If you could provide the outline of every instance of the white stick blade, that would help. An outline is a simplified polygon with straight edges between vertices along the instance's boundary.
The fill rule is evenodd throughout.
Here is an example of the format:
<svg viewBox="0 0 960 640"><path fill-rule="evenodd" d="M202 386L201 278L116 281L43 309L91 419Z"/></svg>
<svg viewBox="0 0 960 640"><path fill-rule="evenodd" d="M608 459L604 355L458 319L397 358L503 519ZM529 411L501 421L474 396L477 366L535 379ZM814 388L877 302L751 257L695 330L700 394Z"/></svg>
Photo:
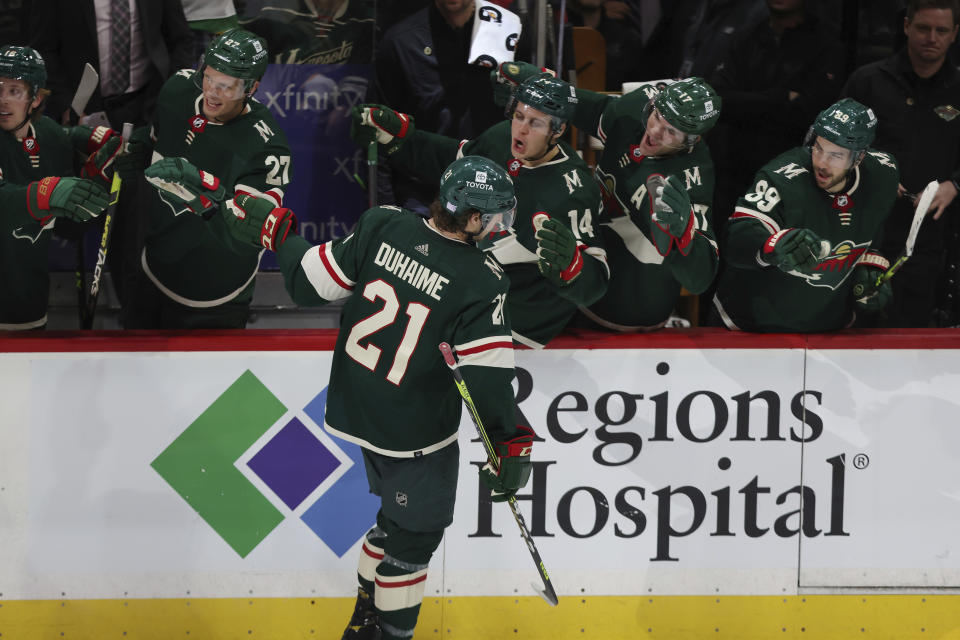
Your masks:
<svg viewBox="0 0 960 640"><path fill-rule="evenodd" d="M922 223L938 190L939 186L938 182L934 180L928 183L919 197L912 222L910 227L905 246L905 255L911 256Z"/></svg>

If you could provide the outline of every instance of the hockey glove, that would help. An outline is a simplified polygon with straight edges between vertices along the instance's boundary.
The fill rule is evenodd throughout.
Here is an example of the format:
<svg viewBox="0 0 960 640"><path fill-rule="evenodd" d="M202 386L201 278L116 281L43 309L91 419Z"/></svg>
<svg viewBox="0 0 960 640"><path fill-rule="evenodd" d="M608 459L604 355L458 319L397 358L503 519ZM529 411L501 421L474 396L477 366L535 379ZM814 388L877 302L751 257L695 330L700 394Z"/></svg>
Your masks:
<svg viewBox="0 0 960 640"><path fill-rule="evenodd" d="M678 179L672 176L664 178L658 174L653 174L648 179L648 187L651 206L651 232L656 246L661 255L668 255L671 244L675 243L678 250L684 255L689 254L694 233L694 220L692 214L692 204L686 191L680 184Z"/></svg>
<svg viewBox="0 0 960 640"><path fill-rule="evenodd" d="M355 143L364 148L373 140L384 146L388 155L394 153L403 143L406 139L413 135L415 128L413 117L393 110L385 106L373 104L362 104L353 108L351 112L351 125L350 136Z"/></svg>
<svg viewBox="0 0 960 640"><path fill-rule="evenodd" d="M764 244L760 256L761 261L766 264L775 266L786 272L795 271L811 274L821 258L826 256L829 251L829 243L820 239L813 231L805 228L788 228L771 235Z"/></svg>
<svg viewBox="0 0 960 640"><path fill-rule="evenodd" d="M226 200L226 191L217 177L198 168L182 158L164 158L148 167L144 172L148 182L153 186L171 196L175 204L180 204L195 214L202 215L212 211Z"/></svg>
<svg viewBox="0 0 960 640"><path fill-rule="evenodd" d="M116 135L112 135L99 150L90 155L81 170L81 177L100 180L105 184L109 185L112 180L112 174L115 169L114 164L116 159L121 152L122 138Z"/></svg>
<svg viewBox="0 0 960 640"><path fill-rule="evenodd" d="M506 107L515 88L529 78L538 75L544 71L532 64L525 62L511 62L502 62L497 69L490 72L490 80L493 88L495 104L501 107Z"/></svg>
<svg viewBox="0 0 960 640"><path fill-rule="evenodd" d="M480 476L483 483L491 490L491 500L495 502L507 501L514 496L519 489L525 486L529 479L531 471L530 455L536 434L529 427L517 426L518 433L508 441L494 443L494 449L499 457L496 466L490 461L480 469Z"/></svg>
<svg viewBox="0 0 960 640"><path fill-rule="evenodd" d="M859 290L858 286L862 287L863 295L858 298L854 297L854 303L857 310L869 314L877 313L887 306L892 298L892 287L890 281L886 280L877 288L876 279L883 272L874 266L859 265L854 268L852 276L853 288Z"/></svg>
<svg viewBox="0 0 960 640"><path fill-rule="evenodd" d="M583 266L583 260L578 242L567 225L552 219L545 212L538 212L533 218L537 243L538 268L547 279L557 286L563 286L567 285L579 276Z"/></svg>
<svg viewBox="0 0 960 640"><path fill-rule="evenodd" d="M69 177L49 177L27 184L27 204L30 215L45 225L53 217L64 217L75 222L84 222L100 215L109 206L109 196L105 189L95 182L85 179Z"/></svg>
<svg viewBox="0 0 960 640"><path fill-rule="evenodd" d="M154 143L150 136L150 126L145 126L134 129L127 143L126 149L120 156L115 159L114 166L115 170L123 180L133 180L149 166L152 156Z"/></svg>
<svg viewBox="0 0 960 640"><path fill-rule="evenodd" d="M262 247L276 252L291 233L296 233L297 223L295 214L287 208L275 208L273 202L267 198L260 198L247 194L240 194L227 204L222 213L231 234L239 241L258 248Z"/></svg>

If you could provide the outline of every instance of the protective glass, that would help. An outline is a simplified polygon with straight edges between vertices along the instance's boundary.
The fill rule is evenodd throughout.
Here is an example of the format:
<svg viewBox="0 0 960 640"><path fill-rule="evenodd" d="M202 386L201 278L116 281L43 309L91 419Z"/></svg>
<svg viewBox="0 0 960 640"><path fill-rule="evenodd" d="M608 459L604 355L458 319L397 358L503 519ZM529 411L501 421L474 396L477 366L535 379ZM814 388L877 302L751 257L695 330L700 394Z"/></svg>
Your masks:
<svg viewBox="0 0 960 640"><path fill-rule="evenodd" d="M855 159L855 155L853 151L830 142L814 135L808 146L810 147L813 161L816 165L829 168L835 170L847 170L853 167Z"/></svg>
<svg viewBox="0 0 960 640"><path fill-rule="evenodd" d="M230 76L208 66L202 66L198 74L201 83L200 87L205 97L221 100L240 100L246 97L246 88L244 80Z"/></svg>
<svg viewBox="0 0 960 640"><path fill-rule="evenodd" d="M506 231L512 228L515 217L516 206L514 201L514 207L504 212L482 214L481 219L482 228L478 236L482 238L491 233L497 233Z"/></svg>
<svg viewBox="0 0 960 640"><path fill-rule="evenodd" d="M534 115L532 107L519 103L513 113L513 120L515 124L521 127L525 125L529 126L531 130L544 135L549 135L551 130L550 123L550 116Z"/></svg>
<svg viewBox="0 0 960 640"><path fill-rule="evenodd" d="M660 137L662 145L674 149L679 149L684 148L687 144L687 134L672 126L662 115L657 108L651 105L649 111L649 116L647 119L647 132L653 137Z"/></svg>
<svg viewBox="0 0 960 640"><path fill-rule="evenodd" d="M7 100L15 102L29 102L31 98L31 94L29 86L22 81L6 79L0 79L0 100Z"/></svg>

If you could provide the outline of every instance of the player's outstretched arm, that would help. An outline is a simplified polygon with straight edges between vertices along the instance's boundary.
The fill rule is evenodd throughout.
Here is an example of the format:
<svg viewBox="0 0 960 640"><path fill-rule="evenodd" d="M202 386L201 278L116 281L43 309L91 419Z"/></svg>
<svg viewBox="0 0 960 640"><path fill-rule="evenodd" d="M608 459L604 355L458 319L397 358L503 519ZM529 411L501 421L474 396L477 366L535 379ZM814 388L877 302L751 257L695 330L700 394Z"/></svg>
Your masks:
<svg viewBox="0 0 960 640"><path fill-rule="evenodd" d="M391 159L392 166L432 183L439 183L443 171L457 156L459 141L448 137L416 129L413 117L396 111L384 105L364 104L353 108L350 134L355 143L364 149L375 140L385 155Z"/></svg>

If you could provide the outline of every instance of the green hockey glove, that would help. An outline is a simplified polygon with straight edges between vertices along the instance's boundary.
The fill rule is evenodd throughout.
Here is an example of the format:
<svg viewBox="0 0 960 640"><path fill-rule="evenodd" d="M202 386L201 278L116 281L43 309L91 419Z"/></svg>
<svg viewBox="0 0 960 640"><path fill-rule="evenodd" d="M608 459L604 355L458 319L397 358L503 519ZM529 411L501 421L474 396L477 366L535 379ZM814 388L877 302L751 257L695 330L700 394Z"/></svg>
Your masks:
<svg viewBox="0 0 960 640"><path fill-rule="evenodd" d="M829 251L829 243L820 239L813 231L805 228L788 228L771 235L763 245L760 257L764 263L775 266L784 271L788 272L796 270L802 273L812 273L821 258L826 256Z"/></svg>
<svg viewBox="0 0 960 640"><path fill-rule="evenodd" d="M514 496L519 489L525 486L529 479L531 468L530 456L536 433L527 426L517 426L518 432L513 438L504 442L496 442L494 446L498 459L496 467L491 460L480 469L480 478L491 492L491 500L495 502L507 501Z"/></svg>
<svg viewBox="0 0 960 640"><path fill-rule="evenodd" d="M403 143L406 139L413 135L415 128L413 117L393 110L385 106L373 104L362 104L351 109L351 122L350 137L355 143L364 148L373 140L384 146L388 155L394 153Z"/></svg>
<svg viewBox="0 0 960 640"><path fill-rule="evenodd" d="M216 176L199 169L183 158L165 158L149 166L143 173L150 184L170 195L175 203L180 203L194 214L203 215L222 204L226 198L226 191Z"/></svg>
<svg viewBox="0 0 960 640"><path fill-rule="evenodd" d="M852 280L855 290L860 284L864 293L860 298L854 298L854 303L857 310L869 314L873 314L882 310L891 301L893 293L890 281L886 280L877 288L876 283L877 278L881 275L882 271L875 267L866 265L858 265L853 269Z"/></svg>
<svg viewBox="0 0 960 640"><path fill-rule="evenodd" d="M542 274L555 285L560 286L567 285L579 276L583 266L583 260L578 242L567 225L552 219L544 212L537 212L533 218L533 223L536 230L538 267Z"/></svg>
<svg viewBox="0 0 960 640"><path fill-rule="evenodd" d="M651 206L651 232L658 250L664 256L668 254L671 244L675 243L678 250L684 255L689 254L694 234L694 219L692 215L692 206L689 196L676 177L670 176L665 178L658 174L652 174L647 181Z"/></svg>
<svg viewBox="0 0 960 640"><path fill-rule="evenodd" d="M134 180L148 167L152 158L154 143L150 136L150 126L143 126L134 130L129 139L124 153L115 159L114 166L115 170L123 180Z"/></svg>
<svg viewBox="0 0 960 640"><path fill-rule="evenodd" d="M295 214L287 208L276 208L269 198L260 198L243 193L238 195L221 210L231 235L242 243L275 251L284 243L290 233L296 233L297 223Z"/></svg>
<svg viewBox="0 0 960 640"><path fill-rule="evenodd" d="M105 189L95 182L85 179L69 177L47 177L27 185L27 205L30 215L45 225L52 217L63 217L78 222L84 222L100 215L109 206L109 196Z"/></svg>
<svg viewBox="0 0 960 640"><path fill-rule="evenodd" d="M545 71L532 64L525 62L511 62L502 62L497 69L490 72L490 79L494 93L494 101L498 106L505 107L509 101L515 87L522 83L527 79Z"/></svg>

